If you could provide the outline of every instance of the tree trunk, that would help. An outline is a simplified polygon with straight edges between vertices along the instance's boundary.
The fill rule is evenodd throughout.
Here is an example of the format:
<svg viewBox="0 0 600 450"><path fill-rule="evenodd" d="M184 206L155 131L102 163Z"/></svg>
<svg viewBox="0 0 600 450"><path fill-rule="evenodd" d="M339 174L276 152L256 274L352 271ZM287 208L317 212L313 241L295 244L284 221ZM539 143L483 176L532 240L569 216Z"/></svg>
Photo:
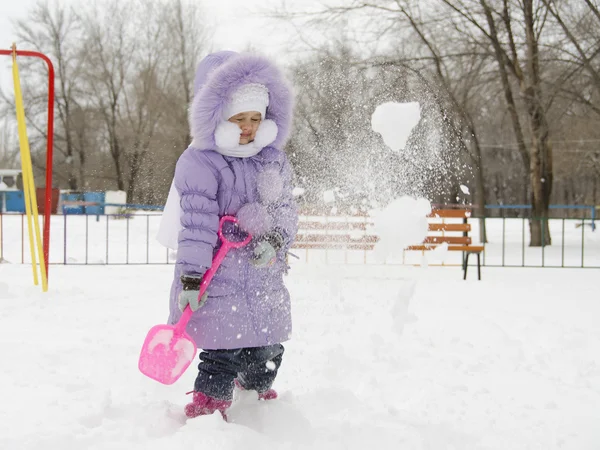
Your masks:
<svg viewBox="0 0 600 450"><path fill-rule="evenodd" d="M486 202L485 183L483 171L483 162L481 152L481 150L477 136L473 130L472 139L473 137L475 155L477 162L477 167L475 179L476 187L475 204L476 202L478 215L480 219L479 222L480 230L479 228L480 242L487 243L486 219L486 211L485 206Z"/></svg>
<svg viewBox="0 0 600 450"><path fill-rule="evenodd" d="M548 213L553 180L551 152L550 145L547 139L547 128L545 133L538 122L539 116L534 112L532 133L534 137L531 155L530 175L531 191L532 219L530 246L534 247L551 244L551 239L548 224ZM546 134L546 138L542 140L536 139L539 134Z"/></svg>
<svg viewBox="0 0 600 450"><path fill-rule="evenodd" d="M127 203L134 203L134 195L139 171L141 162L141 156L138 150L134 150L134 151L130 159L130 167L128 180L127 193Z"/></svg>
<svg viewBox="0 0 600 450"><path fill-rule="evenodd" d="M459 102L455 93L452 88L443 68L442 57L433 44L428 38L412 15L404 8L400 7L400 11L410 22L413 28L433 56L437 74L440 81L456 110L467 124L467 136L471 136L473 140L474 155L470 154L471 159L475 162L477 172L475 177L476 189L476 193L475 200L477 213L480 218L480 241L487 244L487 238L485 216L485 204L486 202L485 187L483 172L483 159L473 120L467 109ZM455 136L461 140L467 151L467 145L462 130L457 127L455 123L450 123L450 127L454 132ZM445 113L442 117L446 117ZM418 74L421 79L423 78Z"/></svg>
<svg viewBox="0 0 600 450"><path fill-rule="evenodd" d="M533 0L524 0L524 10L527 45L527 60L528 70L527 85L524 94L531 125L532 142L530 154L530 171L532 219L530 246L537 247L551 244L548 222L548 212L553 180L552 151L549 139L549 131L541 96L541 80L539 74L539 58L533 6Z"/></svg>
<svg viewBox="0 0 600 450"><path fill-rule="evenodd" d="M67 178L69 189L74 191L78 189L78 181L74 162L74 147L71 134L70 115L68 104L68 100L66 100L65 111L64 116L60 110L59 113L59 117L61 117L63 123L66 140L66 150L67 158L66 156L67 170Z"/></svg>
<svg viewBox="0 0 600 450"><path fill-rule="evenodd" d="M73 158L70 154L67 158L67 173L68 183L69 189L74 191L78 190L78 184L77 175L75 174L75 170L73 166Z"/></svg>
<svg viewBox="0 0 600 450"><path fill-rule="evenodd" d="M85 174L86 158L85 145L82 143L80 143L79 152L78 151L79 157L79 176L80 184L81 188L86 188L87 186Z"/></svg>
<svg viewBox="0 0 600 450"><path fill-rule="evenodd" d="M117 187L119 191L125 191L125 186L121 164L121 157L120 159L121 153L120 146L118 142L116 137L111 138L112 143L111 148L111 152L115 166L115 169L117 181Z"/></svg>

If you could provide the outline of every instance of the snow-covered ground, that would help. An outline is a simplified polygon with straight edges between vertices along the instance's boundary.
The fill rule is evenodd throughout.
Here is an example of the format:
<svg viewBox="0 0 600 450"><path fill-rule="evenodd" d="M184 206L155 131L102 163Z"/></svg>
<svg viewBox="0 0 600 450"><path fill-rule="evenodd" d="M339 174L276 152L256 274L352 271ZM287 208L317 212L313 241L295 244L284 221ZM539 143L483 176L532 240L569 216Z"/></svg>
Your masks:
<svg viewBox="0 0 600 450"><path fill-rule="evenodd" d="M0 263L0 450L44 449L208 449L212 450L269 449L407 449L590 450L600 448L600 338L597 270L484 268L483 281L461 281L460 268L297 264L287 279L294 305L294 336L287 345L283 365L275 386L282 397L272 402L256 402L249 393L240 397L229 413L229 424L216 415L185 420L182 410L196 374L192 366L176 384L166 387L142 376L136 368L141 343L151 325L165 322L172 266L51 266L49 294L31 285L31 266Z"/></svg>

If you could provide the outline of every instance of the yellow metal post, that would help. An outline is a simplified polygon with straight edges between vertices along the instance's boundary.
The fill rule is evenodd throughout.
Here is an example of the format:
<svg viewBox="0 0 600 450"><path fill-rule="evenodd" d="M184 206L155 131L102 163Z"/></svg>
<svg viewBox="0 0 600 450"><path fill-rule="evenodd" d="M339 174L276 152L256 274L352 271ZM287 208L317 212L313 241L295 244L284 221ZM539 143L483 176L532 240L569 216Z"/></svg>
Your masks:
<svg viewBox="0 0 600 450"><path fill-rule="evenodd" d="M20 149L26 212L27 216L30 245L34 284L38 285L37 270L37 262L35 252L37 242L37 249L41 267L42 289L45 293L48 289L47 274L43 255L41 234L40 230L35 186L29 145L26 128L25 114L23 104L18 67L16 59L16 47L13 43L13 77L15 92L15 100ZM35 231L35 241L34 238L34 229Z"/></svg>

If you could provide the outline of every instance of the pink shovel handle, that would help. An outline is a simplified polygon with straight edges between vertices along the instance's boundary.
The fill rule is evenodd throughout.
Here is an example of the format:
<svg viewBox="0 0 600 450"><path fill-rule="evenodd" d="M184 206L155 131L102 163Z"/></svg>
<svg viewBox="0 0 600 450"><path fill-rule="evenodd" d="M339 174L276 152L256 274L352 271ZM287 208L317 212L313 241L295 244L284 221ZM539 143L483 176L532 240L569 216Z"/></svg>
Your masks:
<svg viewBox="0 0 600 450"><path fill-rule="evenodd" d="M251 241L252 237L249 233L243 241L234 242L229 240L223 235L222 231L224 223L229 221L237 224L238 222L236 218L232 216L222 216L219 223L218 235L222 242L221 246L213 260L211 267L204 273L200 286L199 299L203 296L211 281L230 249L240 248L246 245ZM175 327L174 335L179 335L183 333L193 313L193 312L188 303L182 315Z"/></svg>

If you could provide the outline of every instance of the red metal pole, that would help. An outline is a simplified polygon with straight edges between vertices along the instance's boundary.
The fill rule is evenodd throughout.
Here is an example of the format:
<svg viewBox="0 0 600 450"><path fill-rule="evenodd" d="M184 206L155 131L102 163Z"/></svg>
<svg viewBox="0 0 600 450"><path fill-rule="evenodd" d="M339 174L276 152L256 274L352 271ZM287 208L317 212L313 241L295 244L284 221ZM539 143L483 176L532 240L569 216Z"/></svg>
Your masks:
<svg viewBox="0 0 600 450"><path fill-rule="evenodd" d="M52 186L52 181L53 143L54 117L55 77L55 73L53 65L50 59L45 55L39 52L31 51L16 50L17 56L27 56L40 58L45 61L48 67L48 113L47 136L46 180L45 199L43 234L43 251L46 264L46 274L48 277L49 261L50 226L51 212ZM13 50L4 50L0 49L0 55L4 55L13 56ZM36 193L31 194L36 196Z"/></svg>

